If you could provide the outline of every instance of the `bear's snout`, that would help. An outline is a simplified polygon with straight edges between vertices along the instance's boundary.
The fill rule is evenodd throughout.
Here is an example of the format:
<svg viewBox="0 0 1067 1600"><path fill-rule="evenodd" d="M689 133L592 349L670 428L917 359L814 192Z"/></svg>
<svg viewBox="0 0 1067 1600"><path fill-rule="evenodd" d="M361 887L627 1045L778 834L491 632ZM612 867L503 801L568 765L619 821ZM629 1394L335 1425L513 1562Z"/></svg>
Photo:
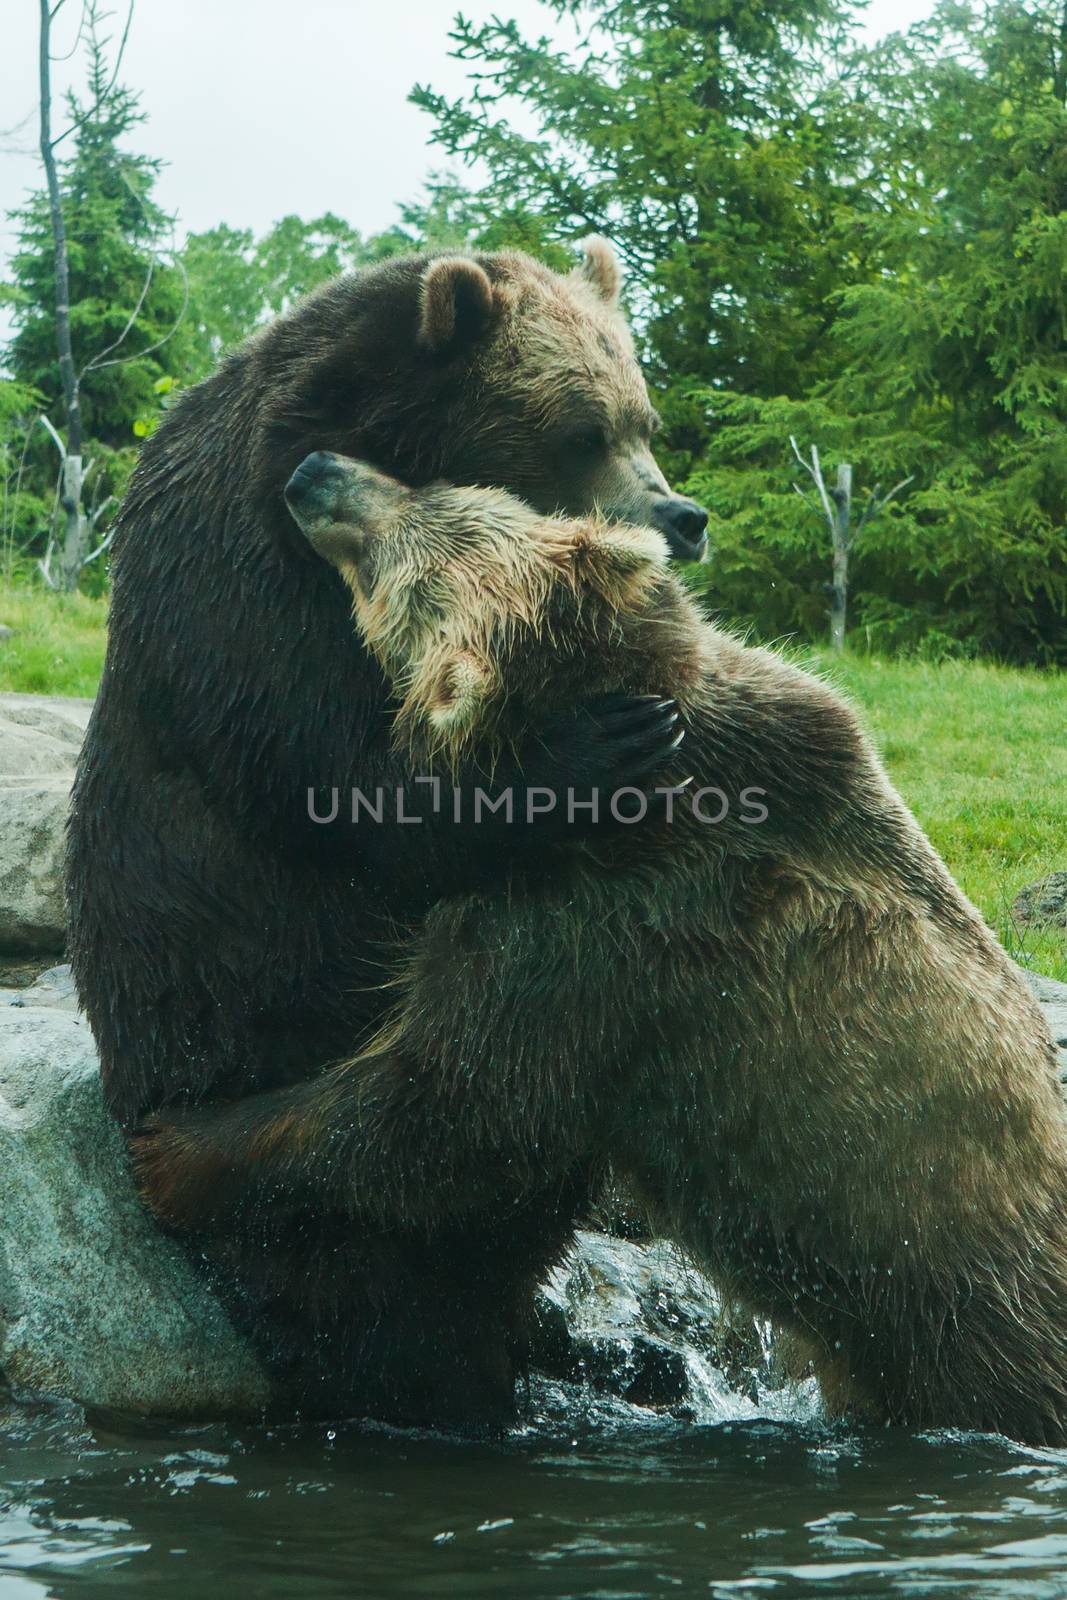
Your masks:
<svg viewBox="0 0 1067 1600"><path fill-rule="evenodd" d="M653 507L654 524L666 537L671 556L677 560L690 562L703 560L707 551L707 534L708 512L695 501L682 496L670 495L657 500Z"/></svg>
<svg viewBox="0 0 1067 1600"><path fill-rule="evenodd" d="M348 567L364 566L361 582L367 579L365 558L377 536L388 532L394 526L409 493L399 482L366 463L327 451L316 451L308 455L293 472L284 489L284 497L293 518L317 553L344 573Z"/></svg>
<svg viewBox="0 0 1067 1600"><path fill-rule="evenodd" d="M291 509L326 517L336 510L346 479L345 467L339 457L328 451L316 451L306 457L294 471L285 487L284 496Z"/></svg>

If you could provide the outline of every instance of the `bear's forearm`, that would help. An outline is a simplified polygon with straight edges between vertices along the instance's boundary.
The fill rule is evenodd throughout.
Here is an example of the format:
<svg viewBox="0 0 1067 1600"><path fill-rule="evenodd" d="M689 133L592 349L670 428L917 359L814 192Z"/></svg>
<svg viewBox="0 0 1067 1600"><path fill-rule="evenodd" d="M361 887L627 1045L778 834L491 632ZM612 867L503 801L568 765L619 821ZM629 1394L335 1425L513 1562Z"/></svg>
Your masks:
<svg viewBox="0 0 1067 1600"><path fill-rule="evenodd" d="M648 951L631 951L645 981L624 1001L602 975L620 967L619 936L595 883L586 901L576 880L546 902L490 895L434 909L412 949L393 1016L363 1054L294 1086L154 1119L133 1142L146 1199L160 1217L184 1226L242 1211L258 1189L271 1202L314 1197L379 1225L420 1226L484 1206L505 1207L608 1149L614 1108L623 1105L628 1078L654 1040L676 984L675 946L656 937Z"/></svg>
<svg viewBox="0 0 1067 1600"><path fill-rule="evenodd" d="M324 1201L375 1227L425 1228L488 1208L498 1215L589 1159L594 1107L590 1091L573 1089L573 1103L561 1119L559 1084L547 1085L540 1103L530 1095L518 1111L512 1095L493 1092L491 1065L485 1069L487 1092L436 1083L427 1068L394 1055L359 1060L300 1085L227 1104L151 1119L131 1141L134 1167L145 1198L159 1220L182 1229L216 1227L255 1207L258 1195L274 1208Z"/></svg>

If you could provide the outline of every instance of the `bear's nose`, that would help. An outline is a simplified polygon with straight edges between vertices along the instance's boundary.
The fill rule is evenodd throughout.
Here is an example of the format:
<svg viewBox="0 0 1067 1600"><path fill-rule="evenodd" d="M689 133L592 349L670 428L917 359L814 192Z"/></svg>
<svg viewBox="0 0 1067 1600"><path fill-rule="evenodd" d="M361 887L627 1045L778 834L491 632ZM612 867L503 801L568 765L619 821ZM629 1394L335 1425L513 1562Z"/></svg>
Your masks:
<svg viewBox="0 0 1067 1600"><path fill-rule="evenodd" d="M693 500L680 496L668 496L656 501L652 510L656 527L665 534L670 554L677 560L690 562L702 560L707 552L707 511Z"/></svg>
<svg viewBox="0 0 1067 1600"><path fill-rule="evenodd" d="M326 451L317 451L308 455L294 471L284 489L284 495L288 505L308 507L309 502L314 502L318 510L325 510L340 489L345 475L343 466L338 456Z"/></svg>

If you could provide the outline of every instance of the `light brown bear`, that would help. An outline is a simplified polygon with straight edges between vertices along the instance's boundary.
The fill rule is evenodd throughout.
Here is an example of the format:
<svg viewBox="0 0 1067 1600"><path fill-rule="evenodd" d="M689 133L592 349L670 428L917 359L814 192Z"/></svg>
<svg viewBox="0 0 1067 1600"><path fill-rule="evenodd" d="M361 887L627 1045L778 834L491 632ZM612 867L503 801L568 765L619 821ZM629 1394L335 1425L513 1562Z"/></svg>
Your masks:
<svg viewBox="0 0 1067 1600"><path fill-rule="evenodd" d="M543 708L605 691L672 695L683 719L690 788L673 802L671 822L567 844L504 888L439 903L409 947L393 1017L371 1048L318 1080L162 1129L144 1151L152 1192L178 1217L258 1173L297 1187L306 1168L333 1172L338 1201L367 1218L417 1225L494 1209L501 1218L579 1164L610 1163L645 1195L657 1221L737 1298L793 1335L811 1353L829 1405L897 1424L995 1429L1032 1443L1067 1444L1067 1123L1058 1096L1052 1043L1023 979L956 885L894 790L851 710L828 687L766 650L748 648L702 619L667 566L663 540L651 530L545 518L499 491L435 486L412 492L364 465L315 455L290 487L290 504L313 544L351 585L359 631L393 683L401 706L394 725L417 773L445 773L472 753L503 757Z"/></svg>

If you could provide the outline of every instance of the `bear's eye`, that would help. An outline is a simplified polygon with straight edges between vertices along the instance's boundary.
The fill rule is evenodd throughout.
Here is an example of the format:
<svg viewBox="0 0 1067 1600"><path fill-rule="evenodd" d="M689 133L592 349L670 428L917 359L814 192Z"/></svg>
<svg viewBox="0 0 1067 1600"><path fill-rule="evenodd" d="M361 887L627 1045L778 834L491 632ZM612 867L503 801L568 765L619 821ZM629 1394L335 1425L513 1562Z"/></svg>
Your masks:
<svg viewBox="0 0 1067 1600"><path fill-rule="evenodd" d="M569 433L566 440L567 448L572 451L588 455L599 454L608 448L608 440L606 430L598 424L588 424L580 427Z"/></svg>

